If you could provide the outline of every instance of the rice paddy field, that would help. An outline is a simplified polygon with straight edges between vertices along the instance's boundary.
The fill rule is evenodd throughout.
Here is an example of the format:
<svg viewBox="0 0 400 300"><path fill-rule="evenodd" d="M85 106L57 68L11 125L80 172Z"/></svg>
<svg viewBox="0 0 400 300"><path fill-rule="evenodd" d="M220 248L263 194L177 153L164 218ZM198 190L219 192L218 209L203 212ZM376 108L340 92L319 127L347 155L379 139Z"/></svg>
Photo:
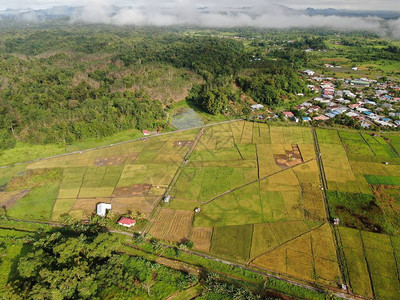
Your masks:
<svg viewBox="0 0 400 300"><path fill-rule="evenodd" d="M327 195L331 220L337 217L340 221L337 232L339 246L343 249L342 253L349 289L354 293L368 298L383 299L396 299L400 297L399 256L399 231L400 227L399 194L399 175L400 170L399 145L400 140L397 134L381 134L339 130L320 130L316 129L328 188Z"/></svg>
<svg viewBox="0 0 400 300"><path fill-rule="evenodd" d="M67 216L82 220L95 215L97 203L110 203L114 216L140 211L149 221L145 231L155 238L171 243L193 242L193 249L212 256L234 261L290 279L314 285L340 289L344 283L349 292L368 298L383 299L400 298L400 264L400 136L393 134L373 134L346 130L316 129L295 126L281 127L242 121L236 121L163 135L157 135L137 141L22 164L0 170L0 205L5 208L9 218L36 221L61 221ZM170 201L166 203L161 199L170 194ZM339 218L339 225L333 225L333 218Z"/></svg>

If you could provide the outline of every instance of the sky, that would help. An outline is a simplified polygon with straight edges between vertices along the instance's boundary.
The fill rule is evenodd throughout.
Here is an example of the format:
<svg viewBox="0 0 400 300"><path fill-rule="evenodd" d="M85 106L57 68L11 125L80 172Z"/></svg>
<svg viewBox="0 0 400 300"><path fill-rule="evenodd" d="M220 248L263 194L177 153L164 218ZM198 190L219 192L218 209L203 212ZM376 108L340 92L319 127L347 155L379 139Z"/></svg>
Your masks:
<svg viewBox="0 0 400 300"><path fill-rule="evenodd" d="M135 6L161 6L168 5L168 3L189 3L199 6L216 7L214 6L225 7L235 7L267 5L272 3L276 3L297 9L303 9L308 7L319 8L353 9L356 10L360 9L367 10L400 10L400 0L278 0L212 0L197 0L199 1L187 0L174 1L168 0L115 0L111 2L115 5L119 5L124 6L128 5ZM46 8L54 6L62 5L83 6L88 3L93 4L93 2L101 3L105 1L103 0L25 0L0 0L0 9L15 8Z"/></svg>

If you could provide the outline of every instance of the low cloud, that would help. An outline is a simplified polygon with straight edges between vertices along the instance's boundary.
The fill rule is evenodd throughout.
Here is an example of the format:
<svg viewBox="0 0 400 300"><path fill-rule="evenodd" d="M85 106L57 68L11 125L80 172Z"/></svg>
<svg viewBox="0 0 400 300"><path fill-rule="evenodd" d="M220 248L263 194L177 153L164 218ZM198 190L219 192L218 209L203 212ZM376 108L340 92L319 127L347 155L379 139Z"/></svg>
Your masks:
<svg viewBox="0 0 400 300"><path fill-rule="evenodd" d="M266 3L245 8L234 7L224 8L222 6L201 8L189 0L176 0L157 5L140 4L134 7L114 7L109 0L91 0L80 11L72 17L72 22L100 23L104 24L148 26L164 26L181 25L207 27L239 27L246 26L258 28L326 28L344 31L358 30L374 32L383 36L389 36L400 39L400 19L388 21L375 17L351 17L310 15L278 5Z"/></svg>

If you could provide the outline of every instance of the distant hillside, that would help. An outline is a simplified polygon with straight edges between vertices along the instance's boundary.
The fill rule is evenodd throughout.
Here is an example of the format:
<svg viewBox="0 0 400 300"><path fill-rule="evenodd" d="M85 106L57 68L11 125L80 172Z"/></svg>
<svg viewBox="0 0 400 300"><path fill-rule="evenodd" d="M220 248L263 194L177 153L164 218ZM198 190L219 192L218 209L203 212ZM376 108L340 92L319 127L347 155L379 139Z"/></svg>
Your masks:
<svg viewBox="0 0 400 300"><path fill-rule="evenodd" d="M20 20L24 21L64 19L81 14L83 7L75 6L56 6L46 9L9 9L0 11L0 19L9 20ZM313 15L334 16L361 17L366 17L370 16L377 17L384 19L395 19L400 17L400 11L382 10L350 10L340 9L340 10L332 8L322 9L308 8L305 10L297 10L281 5L275 5L271 7L279 7L280 11L289 14L306 15L315 16ZM252 15L260 12L255 12L253 7L242 7L240 8L227 8L226 11L218 13L233 15L240 13ZM200 14L208 14L213 13L212 9L208 7L197 8ZM113 15L125 9L129 9L131 7L126 7L112 6Z"/></svg>
<svg viewBox="0 0 400 300"><path fill-rule="evenodd" d="M378 17L384 19L395 19L400 17L400 11L378 10L373 11L371 10L340 10L332 8L322 9L307 8L304 13L308 15L314 15L335 16L358 17Z"/></svg>

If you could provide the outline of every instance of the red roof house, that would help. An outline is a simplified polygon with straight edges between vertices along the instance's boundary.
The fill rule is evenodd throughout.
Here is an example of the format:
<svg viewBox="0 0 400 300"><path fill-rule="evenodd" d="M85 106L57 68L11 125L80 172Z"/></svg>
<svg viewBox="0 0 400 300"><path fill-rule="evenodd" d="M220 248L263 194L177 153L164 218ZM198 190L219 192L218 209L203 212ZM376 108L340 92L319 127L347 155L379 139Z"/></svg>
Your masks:
<svg viewBox="0 0 400 300"><path fill-rule="evenodd" d="M322 115L320 116L314 117L313 120L323 120L321 121L329 120L329 117L327 117Z"/></svg>
<svg viewBox="0 0 400 300"><path fill-rule="evenodd" d="M288 111L282 113L288 118L293 118L294 116L294 114L292 112Z"/></svg>
<svg viewBox="0 0 400 300"><path fill-rule="evenodd" d="M150 132L148 130L144 130L142 131L143 135L148 136L146 135L150 135Z"/></svg>
<svg viewBox="0 0 400 300"><path fill-rule="evenodd" d="M122 217L118 222L118 224L129 228L130 227L135 226L136 222L136 220L124 217Z"/></svg>

